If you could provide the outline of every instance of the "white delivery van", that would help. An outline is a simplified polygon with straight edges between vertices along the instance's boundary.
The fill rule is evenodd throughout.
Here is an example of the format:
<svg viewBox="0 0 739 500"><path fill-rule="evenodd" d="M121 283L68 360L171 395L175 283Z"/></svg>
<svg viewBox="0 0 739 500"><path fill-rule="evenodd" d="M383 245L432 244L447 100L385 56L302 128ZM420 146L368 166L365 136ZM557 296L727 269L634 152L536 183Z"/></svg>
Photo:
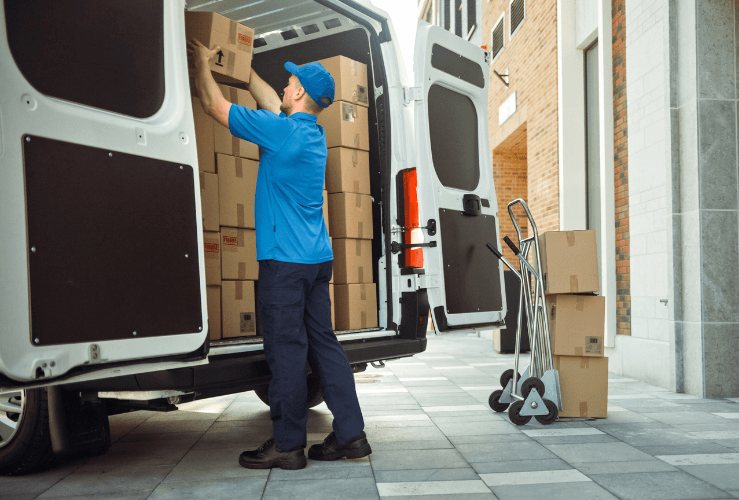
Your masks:
<svg viewBox="0 0 739 500"><path fill-rule="evenodd" d="M282 89L288 76L282 65L288 60L301 64L341 54L369 66L370 167L374 217L373 266L377 284L378 328L336 333L355 371L363 371L367 364L410 356L425 350L429 311L439 332L502 325L506 309L499 262L484 245L498 242L497 208L487 130L489 53L438 27L419 22L415 51L415 81L408 81L389 16L366 0L187 0L118 0L114 2L82 2L75 0L0 0L0 339L0 473L18 474L39 468L54 454L106 450L110 443L108 415L139 409L172 411L177 403L254 389L266 402L269 376L260 336L209 341L198 168L184 32L184 10L215 11L255 29L253 68L276 89ZM309 405L321 402L321 388L308 365ZM418 220L406 216L406 201L418 207ZM417 190L402 181L415 168ZM406 259L408 251L421 249L423 261Z"/></svg>

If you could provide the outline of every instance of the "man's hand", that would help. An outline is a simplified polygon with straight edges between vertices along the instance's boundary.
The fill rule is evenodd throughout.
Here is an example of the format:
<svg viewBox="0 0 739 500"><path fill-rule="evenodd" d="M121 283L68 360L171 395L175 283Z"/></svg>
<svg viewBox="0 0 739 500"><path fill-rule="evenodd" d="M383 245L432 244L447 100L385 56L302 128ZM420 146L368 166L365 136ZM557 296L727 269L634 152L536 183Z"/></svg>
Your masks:
<svg viewBox="0 0 739 500"><path fill-rule="evenodd" d="M228 127L228 120L231 104L223 96L219 88L212 75L210 68L210 61L221 49L217 46L212 49L208 49L197 40L193 39L188 42L188 56L196 68L195 75L196 81L196 85L202 106L205 112L216 120L221 125Z"/></svg>
<svg viewBox="0 0 739 500"><path fill-rule="evenodd" d="M221 50L219 46L215 46L213 49L209 49L205 46L195 39L191 39L187 44L188 57L193 64L195 68L199 70L203 67L209 67L211 59L213 59L217 53Z"/></svg>

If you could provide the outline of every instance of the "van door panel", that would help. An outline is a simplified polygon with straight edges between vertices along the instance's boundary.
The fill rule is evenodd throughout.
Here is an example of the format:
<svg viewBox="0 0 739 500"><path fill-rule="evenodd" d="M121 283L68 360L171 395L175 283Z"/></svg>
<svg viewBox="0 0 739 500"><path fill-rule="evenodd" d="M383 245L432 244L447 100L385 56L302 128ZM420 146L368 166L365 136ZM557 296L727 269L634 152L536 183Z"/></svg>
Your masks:
<svg viewBox="0 0 739 500"><path fill-rule="evenodd" d="M435 325L440 331L502 325L506 309L501 268L498 261L486 247L488 241L500 248L496 199L488 134L488 87L489 53L437 26L419 20L414 59L415 86L421 89L423 100L414 101L419 206L422 220L438 216L438 234L433 237L427 235L428 241L437 240L437 246L423 246L426 282L439 282L440 286L428 289L429 303L434 313Z"/></svg>

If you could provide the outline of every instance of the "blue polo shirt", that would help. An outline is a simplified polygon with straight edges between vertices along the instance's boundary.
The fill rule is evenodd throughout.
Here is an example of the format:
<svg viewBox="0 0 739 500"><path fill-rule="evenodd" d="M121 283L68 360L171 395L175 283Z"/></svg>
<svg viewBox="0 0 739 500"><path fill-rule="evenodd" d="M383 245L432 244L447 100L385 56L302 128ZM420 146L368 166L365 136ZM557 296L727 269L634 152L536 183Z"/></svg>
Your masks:
<svg viewBox="0 0 739 500"><path fill-rule="evenodd" d="M288 117L283 113L279 115L266 110L251 110L242 106L232 104L229 113L229 127L232 135L257 144L261 149L255 199L257 260L273 259L284 262L308 264L322 263L334 259L323 214L323 192L327 154L324 129L316 123L318 117L304 113L294 113Z"/></svg>

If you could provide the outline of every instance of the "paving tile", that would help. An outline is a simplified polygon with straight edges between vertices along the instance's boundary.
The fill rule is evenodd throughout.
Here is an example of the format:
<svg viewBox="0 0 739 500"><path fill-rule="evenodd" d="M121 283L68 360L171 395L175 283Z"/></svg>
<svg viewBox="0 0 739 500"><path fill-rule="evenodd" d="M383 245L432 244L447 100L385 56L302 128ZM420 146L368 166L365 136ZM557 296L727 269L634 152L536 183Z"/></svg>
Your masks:
<svg viewBox="0 0 739 500"><path fill-rule="evenodd" d="M435 426L426 426L422 427L407 427L403 428L381 427L373 427L364 429L370 443L382 441L408 441L431 440L440 440L445 439L445 435Z"/></svg>
<svg viewBox="0 0 739 500"><path fill-rule="evenodd" d="M491 446L488 444L459 444L455 446L468 462L490 462L516 460L531 460L557 458L554 454L545 447L533 441L523 441L509 445Z"/></svg>
<svg viewBox="0 0 739 500"><path fill-rule="evenodd" d="M575 444L560 444L546 445L546 448L566 461L572 464L584 462L619 462L637 460L650 460L652 457L627 444L618 442L619 443L597 443Z"/></svg>
<svg viewBox="0 0 739 500"><path fill-rule="evenodd" d="M356 478L373 478L373 471L370 465L369 459L359 460L344 460L346 459L332 462L320 462L312 460L308 460L308 464L306 468L297 471L277 469L273 469L269 475L269 481L325 480L336 480Z"/></svg>
<svg viewBox="0 0 739 500"><path fill-rule="evenodd" d="M139 491L144 490L151 492L159 485L172 469L173 465L158 466L140 466L133 468L127 468L113 467L106 470L90 471L78 470L69 475L41 494L38 498L70 497L80 494L90 495L107 496L111 494L125 494L130 492L132 483L136 485L135 489Z"/></svg>
<svg viewBox="0 0 739 500"><path fill-rule="evenodd" d="M641 446L635 445L636 448L652 456L667 455L700 454L716 454L729 453L733 451L732 449L721 445L715 442L708 441L700 442L687 445L653 445Z"/></svg>
<svg viewBox="0 0 739 500"><path fill-rule="evenodd" d="M571 500L576 499L599 500L613 500L617 498L597 484L590 482L585 482L546 484L516 485L497 486L491 487L494 494L501 500L543 499L550 500Z"/></svg>
<svg viewBox="0 0 739 500"><path fill-rule="evenodd" d="M736 464L712 464L710 465L698 465L680 466L679 468L687 473L719 488L726 491L735 490L739 490L739 466Z"/></svg>
<svg viewBox="0 0 739 500"><path fill-rule="evenodd" d="M140 490L133 488L126 491L116 492L106 492L104 495L105 500L144 500L150 498L152 491L148 489ZM97 500L101 498L101 493L85 494L77 491L75 494L67 496L27 496L22 495L18 497L11 497L15 500L22 500L26 498L30 498L68 500Z"/></svg>
<svg viewBox="0 0 739 500"><path fill-rule="evenodd" d="M563 470L537 471L494 473L480 474L480 478L490 487L498 486L513 485L548 484L559 483L586 482L591 480L579 471L574 469L567 469Z"/></svg>
<svg viewBox="0 0 739 500"><path fill-rule="evenodd" d="M557 444L572 444L595 443L608 443L619 442L617 439L607 434L600 435L585 435L565 436L543 437L532 438L537 442L544 445Z"/></svg>
<svg viewBox="0 0 739 500"><path fill-rule="evenodd" d="M622 424L627 423L644 423L655 422L655 421L647 417L631 411L619 412L608 415L608 418L604 419L597 419L589 422L590 425L597 426L605 426Z"/></svg>
<svg viewBox="0 0 739 500"><path fill-rule="evenodd" d="M433 495L452 495L456 496L462 494L478 494L482 493L489 494L490 490L481 479L474 479L472 480L440 481L404 482L377 483L377 490L382 498L393 496L410 496Z"/></svg>
<svg viewBox="0 0 739 500"><path fill-rule="evenodd" d="M431 440L420 440L398 441L371 441L370 443L373 451L390 450L417 450L440 449L450 449L454 447L448 439L444 438L445 439Z"/></svg>
<svg viewBox="0 0 739 500"><path fill-rule="evenodd" d="M478 474L493 473L518 472L537 471L565 470L574 468L571 465L557 458L551 459L525 460L511 460L503 462L473 462L470 464Z"/></svg>
<svg viewBox="0 0 739 500"><path fill-rule="evenodd" d="M678 424L691 424L696 423L701 424L720 423L724 423L725 419L716 415L694 412L689 412L669 411L671 412L657 413L646 413L643 415L653 420L673 425Z"/></svg>
<svg viewBox="0 0 739 500"><path fill-rule="evenodd" d="M533 442L533 440L520 432L513 434L479 435L447 436L450 442L456 446L458 445L471 444L481 444L502 446L506 446L510 443L527 442Z"/></svg>
<svg viewBox="0 0 739 500"><path fill-rule="evenodd" d="M379 483L408 482L439 481L480 480L477 474L471 467L466 468L450 469L429 469L407 470L379 470L374 472L375 480Z"/></svg>
<svg viewBox="0 0 739 500"><path fill-rule="evenodd" d="M678 469L660 460L652 460L648 461L609 462L576 463L576 468L587 475L596 474L622 474L652 472L658 472L677 471Z"/></svg>
<svg viewBox="0 0 739 500"><path fill-rule="evenodd" d="M545 429L530 429L532 430L525 429L521 431L531 438L544 437L579 436L596 435L603 435L604 433L600 430L589 427L579 427L581 428Z"/></svg>
<svg viewBox="0 0 739 500"><path fill-rule="evenodd" d="M691 454L667 456L657 456L656 458L676 466L703 465L716 465L739 464L739 453L725 453L721 454Z"/></svg>
<svg viewBox="0 0 739 500"><path fill-rule="evenodd" d="M700 431L690 432L691 435L696 437L700 439L719 440L727 439L739 439L739 430L708 430L704 431Z"/></svg>
<svg viewBox="0 0 739 500"><path fill-rule="evenodd" d="M432 450L390 450L374 451L370 456L370 460L372 467L375 471L384 470L404 470L419 469L450 468L455 469L468 467L468 463L456 449L434 449Z"/></svg>
<svg viewBox="0 0 739 500"><path fill-rule="evenodd" d="M722 499L726 498L726 493L719 489L703 481L684 472L678 471L676 472L661 472L618 474L598 474L588 476L595 482L599 484L622 500L665 500Z"/></svg>
<svg viewBox="0 0 739 500"><path fill-rule="evenodd" d="M446 436L475 435L516 434L521 431L508 422L498 420L492 422L488 421L476 422L445 422L433 421Z"/></svg>
<svg viewBox="0 0 739 500"><path fill-rule="evenodd" d="M238 462L240 453L251 447L232 444L224 445L217 448L210 448L192 449L180 460L167 476L166 482L178 480L187 481L199 477L210 480L222 479L226 480L234 478L256 477L267 478L270 470L252 470L241 467Z"/></svg>
<svg viewBox="0 0 739 500"><path fill-rule="evenodd" d="M260 498L267 482L267 477L252 477L234 478L214 480L207 477L193 477L188 479L166 480L154 490L149 499L156 500L184 499L182 500L209 498L213 499L224 498Z"/></svg>
<svg viewBox="0 0 739 500"><path fill-rule="evenodd" d="M298 498L302 500L326 500L330 499L345 500L350 497L354 499L361 500L379 499L374 479L370 478L347 478L345 479L277 481L269 481L264 491L262 498L266 500L280 500L288 498ZM239 495L239 498L250 498L246 495Z"/></svg>

